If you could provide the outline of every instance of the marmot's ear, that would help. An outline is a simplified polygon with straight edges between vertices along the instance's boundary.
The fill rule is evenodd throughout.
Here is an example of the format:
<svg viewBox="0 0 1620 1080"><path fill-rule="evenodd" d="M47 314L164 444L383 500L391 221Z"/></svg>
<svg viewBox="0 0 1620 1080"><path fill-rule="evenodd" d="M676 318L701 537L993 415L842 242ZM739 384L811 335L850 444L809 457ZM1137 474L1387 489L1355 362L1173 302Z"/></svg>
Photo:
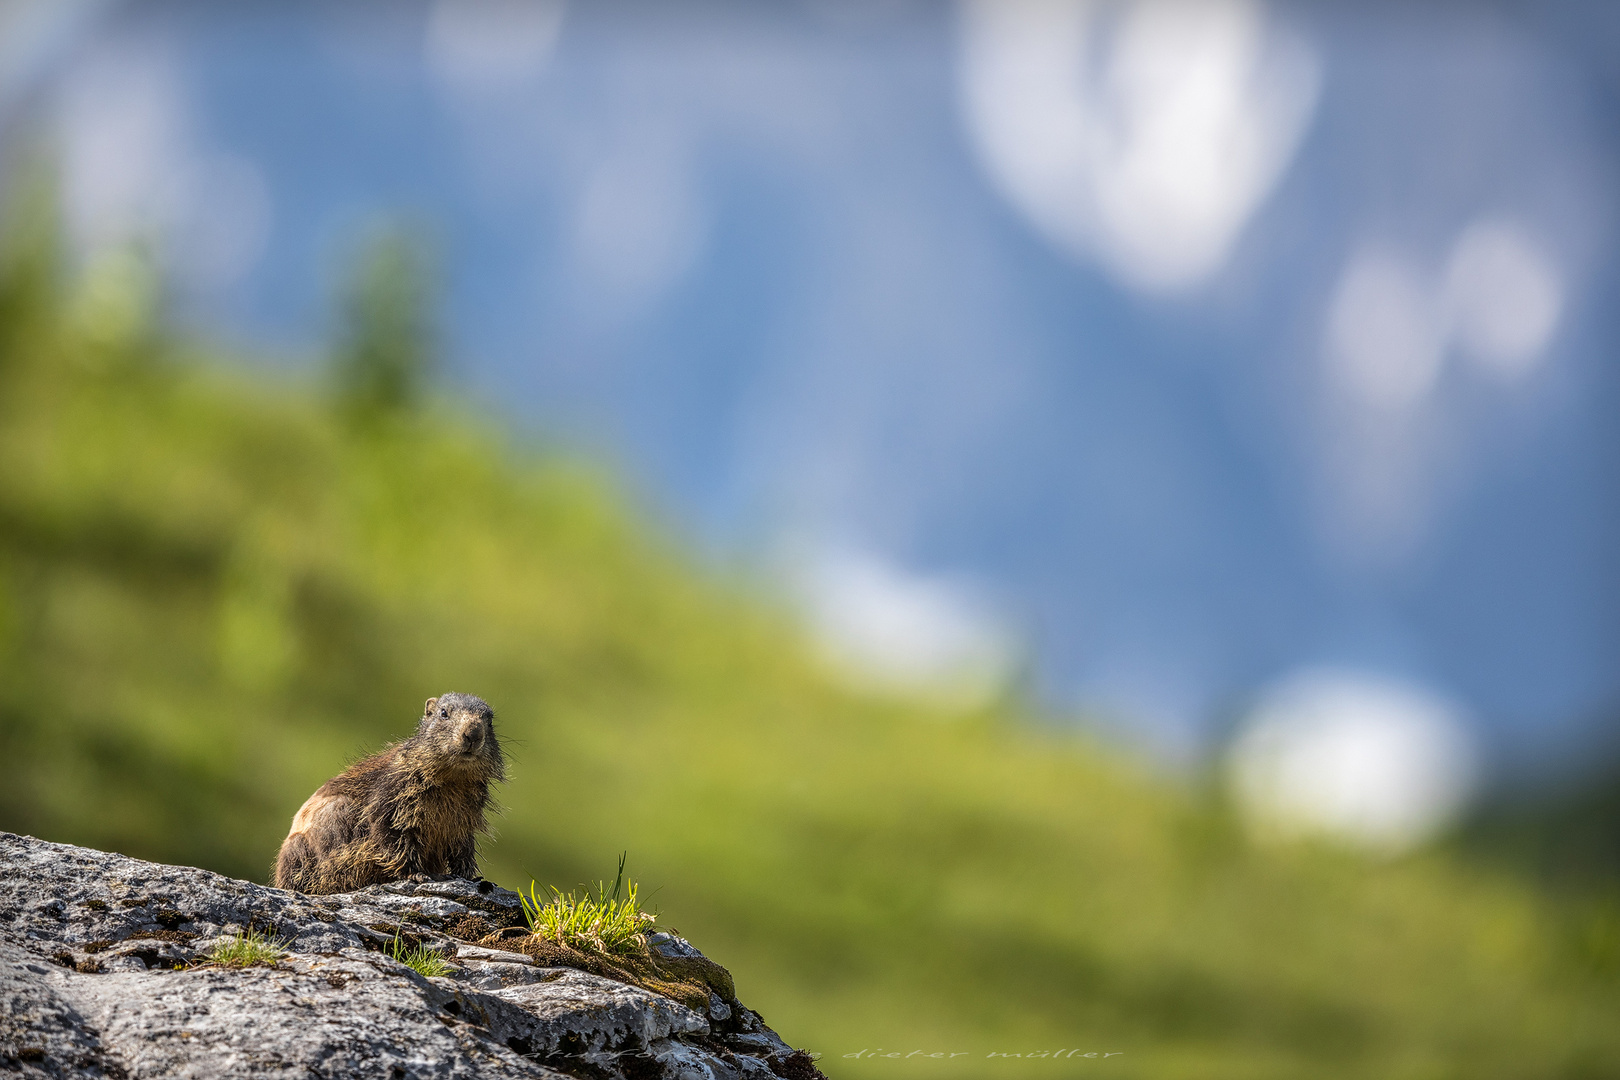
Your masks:
<svg viewBox="0 0 1620 1080"><path fill-rule="evenodd" d="M427 699L424 708L424 717L431 715L437 703L438 699L436 697Z"/></svg>

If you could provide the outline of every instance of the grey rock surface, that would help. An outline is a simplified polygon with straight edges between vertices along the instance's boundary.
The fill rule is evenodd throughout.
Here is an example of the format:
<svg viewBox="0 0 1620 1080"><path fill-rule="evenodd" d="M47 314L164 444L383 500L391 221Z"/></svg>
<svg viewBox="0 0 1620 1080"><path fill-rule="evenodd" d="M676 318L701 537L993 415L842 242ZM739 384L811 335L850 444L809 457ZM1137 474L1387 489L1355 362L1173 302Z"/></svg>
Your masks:
<svg viewBox="0 0 1620 1080"><path fill-rule="evenodd" d="M487 928L522 924L517 894L467 879L396 883L336 896L308 897L214 874L0 832L0 1070L33 1077L590 1077L596 1080L725 1080L743 1077L819 1077L808 1055L792 1050L746 1006L714 996L705 1015L649 990L573 969L537 966L529 956L461 941L475 917ZM250 930L274 937L287 951L271 965L231 969L206 963L212 947ZM437 952L451 965L448 976L426 978L387 955L396 940ZM659 934L652 946L669 956L702 955L679 936Z"/></svg>

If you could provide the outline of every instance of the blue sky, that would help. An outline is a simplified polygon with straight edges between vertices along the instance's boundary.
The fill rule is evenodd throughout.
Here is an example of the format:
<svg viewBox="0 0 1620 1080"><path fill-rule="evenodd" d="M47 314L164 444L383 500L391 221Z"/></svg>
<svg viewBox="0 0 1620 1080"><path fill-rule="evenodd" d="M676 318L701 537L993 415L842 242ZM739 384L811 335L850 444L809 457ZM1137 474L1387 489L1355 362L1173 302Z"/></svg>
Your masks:
<svg viewBox="0 0 1620 1080"><path fill-rule="evenodd" d="M1078 0L936 3L444 0L419 4L83 4L84 21L0 63L9 134L31 117L56 132L78 244L89 254L135 235L161 235L182 316L206 331L308 364L319 353L344 252L384 215L425 221L443 250L452 379L518 423L613 459L647 500L707 552L778 568L833 646L910 675L1015 667L1058 710L1088 710L1174 759L1206 749L1252 694L1297 670L1326 665L1408 680L1457 703L1496 760L1534 765L1587 746L1620 698L1612 314L1616 147L1612 21L1601 5L1115 4Z"/></svg>

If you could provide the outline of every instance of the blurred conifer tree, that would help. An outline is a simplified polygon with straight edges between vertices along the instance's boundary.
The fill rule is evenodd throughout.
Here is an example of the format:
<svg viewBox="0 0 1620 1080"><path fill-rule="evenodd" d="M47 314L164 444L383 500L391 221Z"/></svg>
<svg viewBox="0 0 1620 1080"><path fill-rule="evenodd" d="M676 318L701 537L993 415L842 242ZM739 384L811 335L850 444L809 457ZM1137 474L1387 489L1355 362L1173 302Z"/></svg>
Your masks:
<svg viewBox="0 0 1620 1080"><path fill-rule="evenodd" d="M374 231L362 245L340 299L340 336L335 357L335 372L339 401L354 418L363 419L407 412L419 404L439 365L439 343L435 315L437 279L431 247L423 230L395 222Z"/></svg>
<svg viewBox="0 0 1620 1080"><path fill-rule="evenodd" d="M0 223L0 367L23 339L41 332L56 312L62 275L60 231L55 176L42 157L24 159L23 163L8 170L0 187L4 194Z"/></svg>

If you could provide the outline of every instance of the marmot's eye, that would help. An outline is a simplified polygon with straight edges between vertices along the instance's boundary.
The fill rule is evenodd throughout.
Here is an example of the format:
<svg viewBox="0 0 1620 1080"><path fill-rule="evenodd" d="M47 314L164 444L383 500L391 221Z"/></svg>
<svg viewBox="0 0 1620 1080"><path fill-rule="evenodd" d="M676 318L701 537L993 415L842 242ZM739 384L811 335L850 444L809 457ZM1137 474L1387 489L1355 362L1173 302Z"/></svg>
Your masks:
<svg viewBox="0 0 1620 1080"><path fill-rule="evenodd" d="M439 716L442 718L448 718L448 709L442 706L439 711Z"/></svg>

